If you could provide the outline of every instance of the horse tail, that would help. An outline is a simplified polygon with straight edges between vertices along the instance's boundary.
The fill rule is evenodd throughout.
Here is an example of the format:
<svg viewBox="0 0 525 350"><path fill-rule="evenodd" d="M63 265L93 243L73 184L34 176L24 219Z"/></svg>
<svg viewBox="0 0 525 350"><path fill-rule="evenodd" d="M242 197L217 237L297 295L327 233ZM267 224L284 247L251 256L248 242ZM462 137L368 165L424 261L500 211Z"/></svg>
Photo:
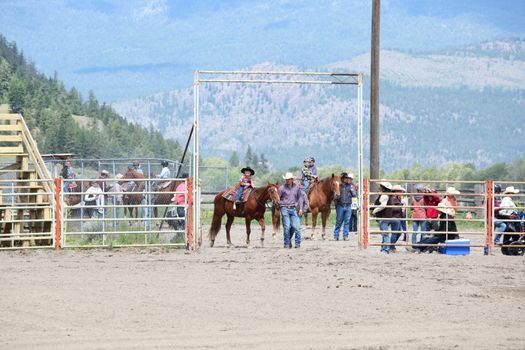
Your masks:
<svg viewBox="0 0 525 350"><path fill-rule="evenodd" d="M214 241L217 235L220 230L223 213L221 216L220 209L221 204L224 205L224 203L222 200L222 193L218 193L220 194L217 194L214 200L214 208L212 221L209 232L209 237L212 242Z"/></svg>

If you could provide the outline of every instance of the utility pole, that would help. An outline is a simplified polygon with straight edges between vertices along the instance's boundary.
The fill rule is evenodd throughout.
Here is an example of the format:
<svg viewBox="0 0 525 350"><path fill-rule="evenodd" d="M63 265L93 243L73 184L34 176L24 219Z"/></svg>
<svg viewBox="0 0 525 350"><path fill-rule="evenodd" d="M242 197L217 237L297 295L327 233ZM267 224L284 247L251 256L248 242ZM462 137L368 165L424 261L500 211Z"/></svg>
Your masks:
<svg viewBox="0 0 525 350"><path fill-rule="evenodd" d="M379 82L380 60L380 0L372 0L372 24L371 47L371 80L370 103L370 179L379 179L379 169L380 165L379 152L379 132L380 128L379 121Z"/></svg>

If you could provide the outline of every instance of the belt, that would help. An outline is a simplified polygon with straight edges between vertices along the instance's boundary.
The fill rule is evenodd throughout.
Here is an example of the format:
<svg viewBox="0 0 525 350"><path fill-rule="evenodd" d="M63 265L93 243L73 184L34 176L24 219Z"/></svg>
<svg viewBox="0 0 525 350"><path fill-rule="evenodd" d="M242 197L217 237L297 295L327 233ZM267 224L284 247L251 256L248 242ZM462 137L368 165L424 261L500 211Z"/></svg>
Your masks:
<svg viewBox="0 0 525 350"><path fill-rule="evenodd" d="M297 207L295 206L289 205L291 206L282 205L281 208L285 208L294 209Z"/></svg>
<svg viewBox="0 0 525 350"><path fill-rule="evenodd" d="M345 206L349 206L353 203L341 203L338 205Z"/></svg>

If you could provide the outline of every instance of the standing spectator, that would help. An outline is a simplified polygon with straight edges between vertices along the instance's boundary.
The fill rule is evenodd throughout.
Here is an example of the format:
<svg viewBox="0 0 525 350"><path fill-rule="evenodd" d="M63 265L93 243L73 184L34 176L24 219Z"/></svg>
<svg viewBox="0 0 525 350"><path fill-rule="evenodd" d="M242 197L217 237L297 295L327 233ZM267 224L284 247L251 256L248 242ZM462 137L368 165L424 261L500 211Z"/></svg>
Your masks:
<svg viewBox="0 0 525 350"><path fill-rule="evenodd" d="M122 180L123 176L123 175L119 173L115 176L115 180L116 180L113 186L112 187L112 192L115 192L112 196L112 203L114 207L113 210L113 216L115 220L113 221L113 225L114 229L117 225L117 221L116 220L119 216L120 208L123 204L123 188L120 181Z"/></svg>
<svg viewBox="0 0 525 350"><path fill-rule="evenodd" d="M356 196L352 198L352 203L351 207L352 209L350 221L350 232L354 232L357 236L358 226L357 228L358 220L358 211L359 207L358 198L358 193L359 189L357 184L355 187ZM354 176L353 174L349 174L349 175L353 180Z"/></svg>
<svg viewBox="0 0 525 350"><path fill-rule="evenodd" d="M175 211L177 215L177 217L182 219L175 220L175 224L174 226L175 230L179 230L184 229L184 223L186 215L185 208L186 200L187 192L186 194L187 189L187 185L185 181L181 181L179 185L177 185L174 195L171 200L176 207ZM182 178L188 178L188 174L186 173L182 175Z"/></svg>
<svg viewBox="0 0 525 350"><path fill-rule="evenodd" d="M62 178L67 181L63 181L63 191L66 192L70 192L70 190L76 188L77 184L73 181L68 181L66 180L71 180L76 178L76 175L73 169L70 161L66 161L63 165L63 167L60 174Z"/></svg>
<svg viewBox="0 0 525 350"><path fill-rule="evenodd" d="M134 160L132 163L132 166L133 170L141 174L143 174L143 171L140 164L138 160Z"/></svg>
<svg viewBox="0 0 525 350"><path fill-rule="evenodd" d="M393 195L391 197L390 205L397 206L392 208L392 213L391 217L398 222L397 226L399 231L406 233L406 215L403 209L403 204L404 196L401 194L407 191L401 186L396 184L392 188ZM391 243L396 244L398 240L401 235L401 232L391 233ZM391 252L396 252L396 247L394 244L390 249Z"/></svg>
<svg viewBox="0 0 525 350"><path fill-rule="evenodd" d="M294 177L292 173L288 172L282 177L285 179L285 183L279 187L279 192L284 235L284 248L291 248L292 246L290 238L290 231L292 227L295 234L295 248L300 248L301 242L301 226L300 217L303 213L302 209L303 207L303 196L299 185L294 183Z"/></svg>
<svg viewBox="0 0 525 350"><path fill-rule="evenodd" d="M428 231L432 230L437 231L439 227L439 221L432 221L432 219L437 219L439 215L439 211L435 207L441 202L441 198L437 194L436 190L425 187L424 192L426 193L424 196L424 203L426 207L426 214L427 220L427 227Z"/></svg>
<svg viewBox="0 0 525 350"><path fill-rule="evenodd" d="M350 176L347 172L342 172L341 177L343 184L340 189L340 196L336 202L336 224L334 230L334 239L339 241L339 235L342 224L344 226L343 233L343 238L346 242L348 239L350 228L350 223L352 207L352 198L356 198L356 193L354 184L352 183L353 179L353 175Z"/></svg>
<svg viewBox="0 0 525 350"><path fill-rule="evenodd" d="M394 196L391 195L393 185L389 182L383 181L379 183L382 194L378 197L374 203L375 208L372 213L379 219L378 221L382 237L382 243L385 244L381 246L381 252L388 254L390 251L390 246L391 240L389 232L389 226L392 231L399 231L399 220L392 220L392 207L391 209L392 201Z"/></svg>
<svg viewBox="0 0 525 350"><path fill-rule="evenodd" d="M96 181L92 181L84 196L84 201L86 206L88 206L87 211L89 218L97 218L104 213L103 207L104 205L104 196L99 183Z"/></svg>
<svg viewBox="0 0 525 350"><path fill-rule="evenodd" d="M417 194L412 199L411 204L413 211L412 210L413 229L412 240L412 244L416 244L417 240L417 236L418 228L420 228L421 232L420 240L423 240L425 237L425 231L427 231L427 221L426 210L424 207L425 203L424 196L418 193L424 193L425 189L423 185L417 185L416 188Z"/></svg>

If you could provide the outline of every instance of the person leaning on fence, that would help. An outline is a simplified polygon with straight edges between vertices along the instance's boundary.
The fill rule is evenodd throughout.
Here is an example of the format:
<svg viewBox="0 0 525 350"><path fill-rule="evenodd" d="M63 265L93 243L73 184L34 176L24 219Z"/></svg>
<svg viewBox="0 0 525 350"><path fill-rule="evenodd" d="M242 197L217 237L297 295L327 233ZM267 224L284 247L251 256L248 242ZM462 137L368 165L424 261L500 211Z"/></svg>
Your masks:
<svg viewBox="0 0 525 350"><path fill-rule="evenodd" d="M504 221L507 220L514 220L518 219L517 208L511 196L507 195L518 194L519 190L514 188L513 186L509 186L504 190L503 194L508 196L504 196L499 205L499 218ZM502 233L495 236L495 244L501 244ZM500 232L504 232L508 224L509 223L505 224L505 229Z"/></svg>
<svg viewBox="0 0 525 350"><path fill-rule="evenodd" d="M417 243L419 246L415 247L421 252L425 252L431 253L437 250L433 245L445 242L447 240L457 239L459 237L457 233L457 227L454 218L456 214L457 200L455 196L461 193L453 187L449 187L446 191L446 197L437 205L436 209L439 213L439 224L437 232L446 232L444 233L436 233L432 236L424 239Z"/></svg>
<svg viewBox="0 0 525 350"><path fill-rule="evenodd" d="M406 214L403 207L404 195L401 194L407 192L402 186L398 185L394 185L392 188L393 195L392 196L390 205L397 206L397 207L392 208L392 216L398 223L398 230L406 234ZM391 233L391 243L396 244L401 234L400 232L396 233ZM396 247L391 245L390 252L396 251Z"/></svg>
<svg viewBox="0 0 525 350"><path fill-rule="evenodd" d="M340 189L340 197L335 201L336 209L336 223L334 229L334 239L339 241L339 235L342 224L343 226L343 238L345 241L348 240L350 229L350 221L352 213L352 198L356 197L356 192L354 184L352 183L353 179L353 175L350 176L347 172L342 172L341 177L343 184Z"/></svg>
<svg viewBox="0 0 525 350"><path fill-rule="evenodd" d="M84 196L84 202L87 207L87 213L90 218L97 218L104 213L103 207L104 205L104 195L101 188L100 189L100 184L96 181L92 181Z"/></svg>
<svg viewBox="0 0 525 350"><path fill-rule="evenodd" d="M428 225L426 220L427 218L426 213L424 196L421 194L425 192L425 189L423 185L417 185L416 190L418 194L412 197L411 203L412 209L412 219L413 223L412 226L413 230L412 237L412 244L416 244L417 238L418 228L420 228L421 232L420 240L423 240L425 237L425 231L428 231Z"/></svg>
<svg viewBox="0 0 525 350"><path fill-rule="evenodd" d="M285 179L285 183L279 187L280 206L283 225L284 248L292 248L290 237L292 227L295 235L295 248L300 248L301 242L301 224L300 217L303 213L303 193L300 188L300 186L294 183L294 177L292 173L288 171L283 178Z"/></svg>
<svg viewBox="0 0 525 350"><path fill-rule="evenodd" d="M184 220L186 216L185 210L187 185L186 181L181 181L177 186L174 195L171 200L174 205L176 205L175 211L177 215L175 216L182 219L175 220L173 227L177 230L184 229ZM186 173L182 175L182 178L188 178L188 174Z"/></svg>
<svg viewBox="0 0 525 350"><path fill-rule="evenodd" d="M382 243L390 244L391 242L390 235L388 231L389 227L393 231L399 231L399 220L392 220L392 201L394 196L391 195L393 185L389 182L383 181L379 183L381 194L374 203L375 208L372 213L376 217L379 225L382 237ZM382 245L380 252L388 254L390 250L390 245Z"/></svg>
<svg viewBox="0 0 525 350"><path fill-rule="evenodd" d="M115 206L113 210L115 219L119 217L119 207L123 205L123 188L121 184L121 181L123 177L123 175L119 173L115 177L115 182L112 186L112 192L115 192L112 196L112 204ZM113 225L116 226L116 220Z"/></svg>
<svg viewBox="0 0 525 350"><path fill-rule="evenodd" d="M61 177L66 180L71 180L76 178L76 175L73 169L70 161L66 161L63 165L63 167L60 173ZM64 192L69 192L73 189L77 187L77 186L76 182L72 181L64 181L63 186L63 188L62 188Z"/></svg>

